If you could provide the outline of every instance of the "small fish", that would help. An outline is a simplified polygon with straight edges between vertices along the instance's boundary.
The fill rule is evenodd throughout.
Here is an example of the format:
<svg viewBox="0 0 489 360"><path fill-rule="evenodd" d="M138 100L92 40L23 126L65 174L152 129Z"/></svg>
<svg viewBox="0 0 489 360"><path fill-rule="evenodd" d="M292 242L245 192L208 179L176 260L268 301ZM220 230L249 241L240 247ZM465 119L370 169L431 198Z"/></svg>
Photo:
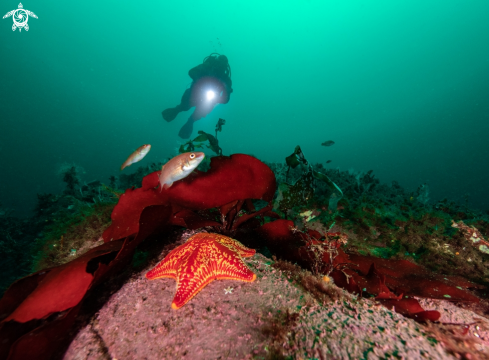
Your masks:
<svg viewBox="0 0 489 360"><path fill-rule="evenodd" d="M176 156L163 165L161 170L158 175L161 187L160 191L165 188L166 189L172 186L173 183L188 176L201 162L204 159L205 155L203 152L187 152Z"/></svg>
<svg viewBox="0 0 489 360"><path fill-rule="evenodd" d="M321 144L323 146L331 146L335 144L335 142L331 140L329 140Z"/></svg>
<svg viewBox="0 0 489 360"><path fill-rule="evenodd" d="M331 160L327 160L326 163L331 163L333 161Z"/></svg>
<svg viewBox="0 0 489 360"><path fill-rule="evenodd" d="M122 165L120 170L122 171L125 167L127 167L135 163L140 161L147 155L151 148L151 145L147 144L145 144L140 147L132 153Z"/></svg>

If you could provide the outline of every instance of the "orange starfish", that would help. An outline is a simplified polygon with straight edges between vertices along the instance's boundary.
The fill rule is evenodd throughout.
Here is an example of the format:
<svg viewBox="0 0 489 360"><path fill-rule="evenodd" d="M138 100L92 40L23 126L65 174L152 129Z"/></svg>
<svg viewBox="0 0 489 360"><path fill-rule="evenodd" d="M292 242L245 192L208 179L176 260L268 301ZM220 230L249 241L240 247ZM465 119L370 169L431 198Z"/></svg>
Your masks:
<svg viewBox="0 0 489 360"><path fill-rule="evenodd" d="M186 243L173 250L154 268L146 274L146 278L150 280L168 277L176 280L177 291L172 303L172 308L177 309L183 306L208 284L214 280L221 279L231 279L252 282L256 279L256 275L243 262L242 257L249 257L254 255L256 250L247 248L236 240L222 235L211 233L199 233L188 239Z"/></svg>

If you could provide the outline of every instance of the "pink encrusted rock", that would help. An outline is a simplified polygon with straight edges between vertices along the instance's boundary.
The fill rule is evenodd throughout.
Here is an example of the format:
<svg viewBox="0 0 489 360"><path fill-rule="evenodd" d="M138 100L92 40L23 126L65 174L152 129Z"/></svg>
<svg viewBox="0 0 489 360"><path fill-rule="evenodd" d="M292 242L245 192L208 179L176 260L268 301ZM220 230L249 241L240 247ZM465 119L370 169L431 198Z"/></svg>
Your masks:
<svg viewBox="0 0 489 360"><path fill-rule="evenodd" d="M370 353L378 357L385 357L389 354L404 358L456 359L448 354L442 344L430 342L421 325L379 305L372 301L355 297L345 292L341 301L320 304L299 286L271 267L271 260L260 254L244 260L257 276L257 281L250 283L227 280L213 281L178 311L171 309L171 302L175 294L175 281L171 279L147 280L144 275L154 264L150 264L127 282L104 304L87 325L80 330L65 353L64 359L198 359L244 359L263 358L269 355L271 340L269 330L283 312L298 313L298 319L287 331L280 348L283 355L297 355L319 358L361 358ZM154 263L162 259L171 250L168 246ZM443 313L443 307L438 305L437 310Z"/></svg>

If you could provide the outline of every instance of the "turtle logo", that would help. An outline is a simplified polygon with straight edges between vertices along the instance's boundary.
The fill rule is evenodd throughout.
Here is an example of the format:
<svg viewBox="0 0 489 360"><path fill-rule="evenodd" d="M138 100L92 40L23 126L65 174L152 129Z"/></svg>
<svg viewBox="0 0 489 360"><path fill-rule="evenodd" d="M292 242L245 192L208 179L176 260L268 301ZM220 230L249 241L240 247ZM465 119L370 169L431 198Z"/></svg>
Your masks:
<svg viewBox="0 0 489 360"><path fill-rule="evenodd" d="M23 7L22 3L19 3L18 8L9 12L5 15L3 16L3 20L4 19L11 16L13 17L13 23L12 30L14 31L18 28L20 33L22 28L24 28L27 32L29 29L29 27L27 23L28 21L29 15L37 19L38 17L33 12L23 9Z"/></svg>

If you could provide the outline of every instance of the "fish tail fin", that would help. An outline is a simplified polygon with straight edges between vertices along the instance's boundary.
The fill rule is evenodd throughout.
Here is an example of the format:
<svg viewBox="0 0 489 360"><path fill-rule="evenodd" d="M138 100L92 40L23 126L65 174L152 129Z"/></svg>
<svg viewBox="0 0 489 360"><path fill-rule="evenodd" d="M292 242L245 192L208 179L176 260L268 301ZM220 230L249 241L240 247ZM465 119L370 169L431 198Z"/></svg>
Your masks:
<svg viewBox="0 0 489 360"><path fill-rule="evenodd" d="M170 183L163 183L160 191L161 193L161 190L170 188L172 186L173 182L168 182Z"/></svg>

